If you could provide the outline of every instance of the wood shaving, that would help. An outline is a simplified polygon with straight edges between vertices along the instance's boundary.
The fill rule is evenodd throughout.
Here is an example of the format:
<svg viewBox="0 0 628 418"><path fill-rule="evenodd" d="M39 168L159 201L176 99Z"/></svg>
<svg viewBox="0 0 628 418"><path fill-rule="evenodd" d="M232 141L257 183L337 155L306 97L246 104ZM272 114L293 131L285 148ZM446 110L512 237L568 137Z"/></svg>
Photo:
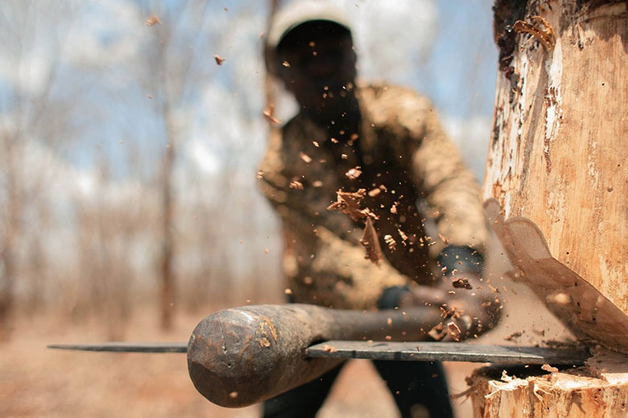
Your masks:
<svg viewBox="0 0 628 418"><path fill-rule="evenodd" d="M337 190L337 201L328 206L326 210L337 210L342 213L349 215L353 221L365 221L364 233L359 242L366 248L366 253L365 258L379 265L383 257L382 254L378 236L373 224L373 220L380 219L369 208L361 209L360 204L366 194L366 189L360 189L354 193Z"/></svg>
<svg viewBox="0 0 628 418"><path fill-rule="evenodd" d="M454 322L451 322L447 323L447 331L450 336L456 341L460 341L460 337L462 333L458 325Z"/></svg>
<svg viewBox="0 0 628 418"><path fill-rule="evenodd" d="M515 332L505 337L503 337L503 340L507 341L511 341L514 339L516 339L522 336L523 333L521 332Z"/></svg>
<svg viewBox="0 0 628 418"><path fill-rule="evenodd" d="M288 61L283 61L282 64L284 67L289 68L290 68L290 65Z"/></svg>
<svg viewBox="0 0 628 418"><path fill-rule="evenodd" d="M385 339L386 341L390 341L392 340L392 336L388 335L386 337L385 335Z"/></svg>
<svg viewBox="0 0 628 418"><path fill-rule="evenodd" d="M274 124L278 124L282 123L275 117L274 118L274 114L275 106L271 104L267 109L263 110L263 115L264 117L269 123Z"/></svg>
<svg viewBox="0 0 628 418"><path fill-rule="evenodd" d="M348 158L347 154L343 154L345 153L341 154L341 159L345 160L349 159Z"/></svg>
<svg viewBox="0 0 628 418"><path fill-rule="evenodd" d="M559 370L559 369L548 364L543 364L541 367L542 370L552 373L558 372Z"/></svg>
<svg viewBox="0 0 628 418"><path fill-rule="evenodd" d="M360 204L366 194L365 189L360 189L356 192L344 192L341 190L337 190L337 201L328 206L326 210L337 210L342 213L349 215L353 221L365 220L367 218L371 218L375 220L379 219L369 208L360 209Z"/></svg>
<svg viewBox="0 0 628 418"><path fill-rule="evenodd" d="M374 197L378 196L381 192L381 189L377 188L376 188L369 191L368 194L370 197Z"/></svg>
<svg viewBox="0 0 628 418"><path fill-rule="evenodd" d="M261 170L259 170L256 175L256 177L259 181L260 180L263 178L264 172Z"/></svg>
<svg viewBox="0 0 628 418"><path fill-rule="evenodd" d="M464 278L460 278L453 281L452 284L453 287L456 288L473 289L472 285L469 283L468 279Z"/></svg>
<svg viewBox="0 0 628 418"><path fill-rule="evenodd" d="M397 208L397 202L396 202L391 206L390 211L392 214L396 214L398 213Z"/></svg>
<svg viewBox="0 0 628 418"><path fill-rule="evenodd" d="M402 244L405 246L407 245L408 237L401 229L397 228L397 232L398 232L402 240Z"/></svg>
<svg viewBox="0 0 628 418"><path fill-rule="evenodd" d="M352 168L345 173L345 176L349 178L350 180L354 180L358 178L362 173L359 166Z"/></svg>
<svg viewBox="0 0 628 418"><path fill-rule="evenodd" d="M321 347L322 351L330 353L334 353L338 351L335 347L326 344Z"/></svg>
<svg viewBox="0 0 628 418"><path fill-rule="evenodd" d="M315 181L312 184L313 187L321 187L323 186L323 182L319 180Z"/></svg>
<svg viewBox="0 0 628 418"><path fill-rule="evenodd" d="M537 16L530 16L531 23L526 22L518 19L513 25L513 31L520 33L527 33L531 35L543 45L546 50L551 51L556 43L554 32L548 22L542 17L537 15Z"/></svg>
<svg viewBox="0 0 628 418"><path fill-rule="evenodd" d="M364 230L364 234L360 240L360 243L365 247L366 251L365 258L371 261L377 265L381 264L382 258L382 254L377 233L374 227L372 218L367 216Z"/></svg>
<svg viewBox="0 0 628 418"><path fill-rule="evenodd" d="M218 55L214 55L214 58L217 64L217 65L221 66L224 61L226 61L226 59L221 57Z"/></svg>
<svg viewBox="0 0 628 418"><path fill-rule="evenodd" d="M290 288L286 288L284 291L284 292L286 295L290 295L293 294L292 290Z"/></svg>
<svg viewBox="0 0 628 418"><path fill-rule="evenodd" d="M388 246L391 252L395 250L396 248L396 242L394 238L390 235L385 235L384 238L384 240Z"/></svg>
<svg viewBox="0 0 628 418"><path fill-rule="evenodd" d="M291 189L300 190L304 190L304 187L302 183L298 181L295 180L290 182L289 187Z"/></svg>
<svg viewBox="0 0 628 418"><path fill-rule="evenodd" d="M438 341L442 340L447 334L442 324L438 324L434 327L427 333L433 340Z"/></svg>
<svg viewBox="0 0 628 418"><path fill-rule="evenodd" d="M441 234L438 234L439 237L444 244L447 245L449 244L449 240Z"/></svg>
<svg viewBox="0 0 628 418"><path fill-rule="evenodd" d="M229 397L233 399L237 398L238 397L238 393L237 391L233 391L229 393Z"/></svg>
<svg viewBox="0 0 628 418"><path fill-rule="evenodd" d="M300 158L307 164L311 163L313 159L306 154L302 152L300 152Z"/></svg>
<svg viewBox="0 0 628 418"><path fill-rule="evenodd" d="M157 15L153 14L153 15L149 17L146 21L146 25L148 26L152 26L158 24L160 24L161 26L162 23L160 19Z"/></svg>

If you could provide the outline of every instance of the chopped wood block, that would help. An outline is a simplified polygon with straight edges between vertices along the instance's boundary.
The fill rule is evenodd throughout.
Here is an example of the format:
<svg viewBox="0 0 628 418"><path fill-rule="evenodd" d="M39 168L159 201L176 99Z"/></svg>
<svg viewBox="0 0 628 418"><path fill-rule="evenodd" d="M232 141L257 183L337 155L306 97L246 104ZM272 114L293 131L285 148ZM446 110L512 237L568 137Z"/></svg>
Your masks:
<svg viewBox="0 0 628 418"><path fill-rule="evenodd" d="M473 405L473 418L622 418L628 416L628 356L603 350L599 352L581 368L563 368L548 373L542 369L554 370L554 368L533 366L526 368L520 366L507 368L490 367L477 370L467 381L471 387L469 392Z"/></svg>

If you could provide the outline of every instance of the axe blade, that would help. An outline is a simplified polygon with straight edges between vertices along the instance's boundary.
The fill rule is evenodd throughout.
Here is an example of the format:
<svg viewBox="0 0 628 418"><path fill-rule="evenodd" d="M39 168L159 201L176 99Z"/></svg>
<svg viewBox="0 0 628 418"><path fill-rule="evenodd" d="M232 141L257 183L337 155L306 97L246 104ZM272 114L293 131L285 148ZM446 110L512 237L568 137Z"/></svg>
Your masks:
<svg viewBox="0 0 628 418"><path fill-rule="evenodd" d="M506 364L539 365L545 364L558 365L582 365L590 356L588 350L582 347L558 348L522 346L511 346L485 345L449 342L378 342L356 341L328 341L311 346L306 349L306 356L313 358L367 359L376 360L419 361L443 361Z"/></svg>

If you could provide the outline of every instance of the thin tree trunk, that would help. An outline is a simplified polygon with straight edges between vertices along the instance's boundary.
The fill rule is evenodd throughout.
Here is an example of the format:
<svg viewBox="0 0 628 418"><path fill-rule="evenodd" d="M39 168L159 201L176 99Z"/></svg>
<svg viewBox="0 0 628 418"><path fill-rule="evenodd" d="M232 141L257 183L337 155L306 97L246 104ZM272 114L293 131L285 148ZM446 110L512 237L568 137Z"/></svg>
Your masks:
<svg viewBox="0 0 628 418"><path fill-rule="evenodd" d="M173 170L175 158L176 135L174 131L170 109L168 105L164 103L163 114L163 118L166 124L167 136L169 141L164 158L162 185L162 222L163 244L161 259L161 268L160 275L161 279L160 298L161 320L161 328L166 331L172 329L174 320L175 288L175 277L173 269L173 259L175 252L175 245L173 233L174 210L173 185Z"/></svg>
<svg viewBox="0 0 628 418"><path fill-rule="evenodd" d="M2 272L0 278L0 342L9 340L12 329L12 315L15 303L14 290L17 272L17 254L16 247L20 230L20 218L21 206L19 177L17 160L18 156L18 146L14 137L7 137L5 141L7 183L6 183L8 199L6 221L2 246L0 253L0 257L2 264Z"/></svg>

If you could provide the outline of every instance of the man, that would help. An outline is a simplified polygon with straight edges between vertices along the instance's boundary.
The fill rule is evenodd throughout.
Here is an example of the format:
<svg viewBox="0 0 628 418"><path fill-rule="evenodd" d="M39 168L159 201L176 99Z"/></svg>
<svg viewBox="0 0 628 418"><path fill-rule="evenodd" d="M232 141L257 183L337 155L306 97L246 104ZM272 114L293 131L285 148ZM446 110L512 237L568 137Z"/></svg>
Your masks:
<svg viewBox="0 0 628 418"><path fill-rule="evenodd" d="M425 324L426 338L456 340L476 336L494 325L499 315L499 303L480 281L488 231L479 199L479 189L472 175L462 162L459 153L443 132L429 101L406 89L388 85L356 85L356 58L349 23L342 13L325 3L296 3L277 15L267 39L267 64L271 73L278 77L300 105L300 112L283 127L280 135L272 137L261 169L262 189L281 217L285 242L283 265L289 284L291 301L344 309L391 309L416 305L427 305L443 311L443 324ZM419 410L427 411L431 417L452 417L445 376L439 363L373 362L387 384L403 417L417 416ZM339 367L319 379L264 403L264 417L313 417L323 402L338 372ZM435 223L437 232L428 233L429 222ZM418 205L427 208L427 214L420 211Z"/></svg>

